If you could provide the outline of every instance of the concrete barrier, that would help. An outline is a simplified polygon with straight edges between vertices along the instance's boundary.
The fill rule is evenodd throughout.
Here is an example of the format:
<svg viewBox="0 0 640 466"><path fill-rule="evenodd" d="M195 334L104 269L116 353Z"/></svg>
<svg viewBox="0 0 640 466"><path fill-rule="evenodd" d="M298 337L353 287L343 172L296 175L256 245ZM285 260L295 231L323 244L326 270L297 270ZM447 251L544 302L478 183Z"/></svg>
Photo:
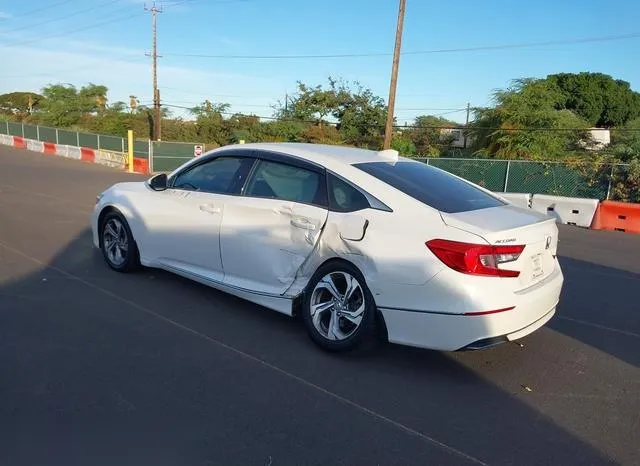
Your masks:
<svg viewBox="0 0 640 466"><path fill-rule="evenodd" d="M1 136L0 134L0 144L6 145L13 146L13 137L11 136L2 134Z"/></svg>
<svg viewBox="0 0 640 466"><path fill-rule="evenodd" d="M528 193L515 193L499 192L494 193L503 198L508 202L516 206L526 208L530 208L531 204L532 194Z"/></svg>
<svg viewBox="0 0 640 466"><path fill-rule="evenodd" d="M589 228L592 222L599 203L598 199L577 198L534 194L532 198L531 208L536 211L555 217L560 223L579 226Z"/></svg>

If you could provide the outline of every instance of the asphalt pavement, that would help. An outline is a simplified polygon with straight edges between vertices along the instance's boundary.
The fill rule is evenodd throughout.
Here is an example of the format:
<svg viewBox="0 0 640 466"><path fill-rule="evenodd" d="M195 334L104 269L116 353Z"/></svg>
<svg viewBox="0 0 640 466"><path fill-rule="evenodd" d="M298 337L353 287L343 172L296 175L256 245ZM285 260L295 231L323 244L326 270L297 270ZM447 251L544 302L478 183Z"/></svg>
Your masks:
<svg viewBox="0 0 640 466"><path fill-rule="evenodd" d="M370 353L341 356L326 354L313 345L299 322L168 273L149 269L128 276L110 271L91 243L89 220L97 192L118 181L145 178L103 167L0 146L0 465L261 465L437 465L640 464L640 235L561 227L559 252L566 279L558 314L546 327L518 342L478 352L440 353L385 344Z"/></svg>

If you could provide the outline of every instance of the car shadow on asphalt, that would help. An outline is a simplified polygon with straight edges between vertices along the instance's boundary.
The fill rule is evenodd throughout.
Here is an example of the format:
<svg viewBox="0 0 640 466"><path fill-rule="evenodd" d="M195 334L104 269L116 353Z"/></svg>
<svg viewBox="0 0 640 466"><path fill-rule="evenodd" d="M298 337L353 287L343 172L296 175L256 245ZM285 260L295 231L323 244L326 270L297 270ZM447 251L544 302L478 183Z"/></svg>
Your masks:
<svg viewBox="0 0 640 466"><path fill-rule="evenodd" d="M635 366L640 367L640 301L638 290L640 286L640 274L566 257L560 257L560 261L565 277L565 281L556 318L548 324L551 328Z"/></svg>
<svg viewBox="0 0 640 466"><path fill-rule="evenodd" d="M374 413L370 421L406 426L489 464L612 464L612 460L593 446L531 407L517 380L508 389L500 388L483 374L483 366L469 368L459 357L443 353L383 344L369 353L341 356L325 353L312 344L297 321L239 299L165 272L148 269L129 275L115 273L107 268L98 251L92 248L90 231L86 230L75 238L43 268L19 279L0 284L0 298L7 304L0 313L0 344L5 362L0 393L26 393L20 399L24 405L3 407L14 420L20 421L20 412L52 406L46 402L47 389L34 393L26 383L46 386L55 383L64 402L54 408L37 412L42 423L60 426L55 436L64 438L66 426L58 420L74 407L74 384L81 383L78 374L100 373L100 368L87 363L70 368L70 361L55 359L55 345L64 346L73 354L75 341L67 340L66 330L71 326L81 326L83 322L65 320L66 306L74 305L74 312L96 313L97 318L104 312L91 304L113 300L113 312L139 313L139 332L145 332L144 322L152 319L199 340L206 335L209 351L227 353L228 365L247 356L266 362L266 367L299 386L299 399L280 400L278 393L272 393L274 403L313 403L314 396L334 398L341 413L327 412L345 424L357 415ZM141 418L142 427L162 430L162 441L186 452L195 439L181 435L191 419L187 417L171 422L171 414L180 407L158 404L156 414L168 413L167 423L161 426ZM336 462L349 460L341 452L344 440L327 431L318 441L331 452ZM122 398L134 406L143 396L124 378L118 382ZM105 352L115 345L126 348L129 342L96 333L96 342ZM107 405L84 407L89 412L95 410L97 424L120 407ZM484 354L507 358L517 365L517 349L514 345ZM50 346L37 349L50 355L41 359L25 357L39 345L39 332L45 334ZM168 377L157 390L165 390L170 400L177 381ZM223 447L227 451L252 449L251 445L231 441ZM52 274L59 275L56 285L43 292L43 280ZM260 419L261 412L249 413L247 421L259 437L263 432L250 419ZM401 464L416 464L402 459L412 454L400 448L395 454ZM133 374L141 360L132 352L128 371ZM301 432L291 431L285 434L287 442L298 442ZM23 422L20 432L25 436L39 427ZM89 397L104 399L100 386L95 384ZM308 458L291 458L282 464L300 464L312 460ZM195 397L202 400L202 392L180 393L180 399ZM69 296L71 285L85 289L77 297ZM40 379L39 374L57 374L57 381ZM500 377L510 379L510 369L500 369ZM223 367L202 367L203 371L224 371ZM465 464L466 460L454 456L451 464ZM259 391L270 390L258 383L252 389ZM218 383L233 385L234 381L221 379ZM25 299L7 300L7 296L21 296ZM138 442L144 443L147 437L141 434ZM358 442L357 430L351 442Z"/></svg>

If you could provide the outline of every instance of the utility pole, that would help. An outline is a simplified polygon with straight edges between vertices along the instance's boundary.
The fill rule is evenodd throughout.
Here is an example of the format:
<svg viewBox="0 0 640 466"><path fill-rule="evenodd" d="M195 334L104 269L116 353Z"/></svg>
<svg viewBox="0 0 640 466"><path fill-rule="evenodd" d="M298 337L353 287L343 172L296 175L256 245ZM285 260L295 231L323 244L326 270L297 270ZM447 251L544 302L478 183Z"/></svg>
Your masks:
<svg viewBox="0 0 640 466"><path fill-rule="evenodd" d="M386 123L383 149L389 149L391 145L393 126L394 112L398 72L401 46L406 0L399 0L399 8L395 44L389 93L388 106L388 111Z"/></svg>
<svg viewBox="0 0 640 466"><path fill-rule="evenodd" d="M157 30L156 26L157 20L157 14L163 12L162 8L157 8L154 0L152 8L144 7L145 11L150 11L152 15L152 21L153 51L151 55L152 57L153 81L153 103L154 107L153 130L153 140L161 140L161 120L160 95L157 84L157 60L158 56L157 51ZM148 52L146 55L149 56Z"/></svg>
<svg viewBox="0 0 640 466"><path fill-rule="evenodd" d="M470 102L467 103L466 112L465 132L464 135L464 144L463 148L466 149L467 147L467 131L469 122L470 112Z"/></svg>

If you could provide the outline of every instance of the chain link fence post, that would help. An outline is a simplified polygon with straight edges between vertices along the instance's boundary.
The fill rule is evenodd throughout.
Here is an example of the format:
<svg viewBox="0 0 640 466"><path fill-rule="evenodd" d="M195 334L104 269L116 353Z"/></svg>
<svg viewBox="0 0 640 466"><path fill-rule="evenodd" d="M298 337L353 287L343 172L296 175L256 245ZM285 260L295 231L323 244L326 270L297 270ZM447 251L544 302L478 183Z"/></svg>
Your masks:
<svg viewBox="0 0 640 466"><path fill-rule="evenodd" d="M58 129L57 127L55 131L56 137L56 144L59 144L59 136Z"/></svg>
<svg viewBox="0 0 640 466"><path fill-rule="evenodd" d="M506 169L504 185L503 192L507 192L508 183L510 170L511 161L509 160L507 160L507 165Z"/></svg>
<svg viewBox="0 0 640 466"><path fill-rule="evenodd" d="M100 142L100 134L97 134L97 147L99 151L101 147Z"/></svg>
<svg viewBox="0 0 640 466"><path fill-rule="evenodd" d="M36 136L38 141L40 141L40 129L39 125L36 125Z"/></svg>
<svg viewBox="0 0 640 466"><path fill-rule="evenodd" d="M615 164L612 163L611 168L609 175L608 186L606 196L606 200L609 200L611 192L612 185L614 174Z"/></svg>
<svg viewBox="0 0 640 466"><path fill-rule="evenodd" d="M148 142L149 145L148 150L148 163L149 171L152 175L153 171L153 143L151 139L149 139Z"/></svg>
<svg viewBox="0 0 640 466"><path fill-rule="evenodd" d="M80 147L79 134L80 133L76 131L76 147Z"/></svg>
<svg viewBox="0 0 640 466"><path fill-rule="evenodd" d="M22 138L24 138L24 124L25 123L21 122L21 126Z"/></svg>

